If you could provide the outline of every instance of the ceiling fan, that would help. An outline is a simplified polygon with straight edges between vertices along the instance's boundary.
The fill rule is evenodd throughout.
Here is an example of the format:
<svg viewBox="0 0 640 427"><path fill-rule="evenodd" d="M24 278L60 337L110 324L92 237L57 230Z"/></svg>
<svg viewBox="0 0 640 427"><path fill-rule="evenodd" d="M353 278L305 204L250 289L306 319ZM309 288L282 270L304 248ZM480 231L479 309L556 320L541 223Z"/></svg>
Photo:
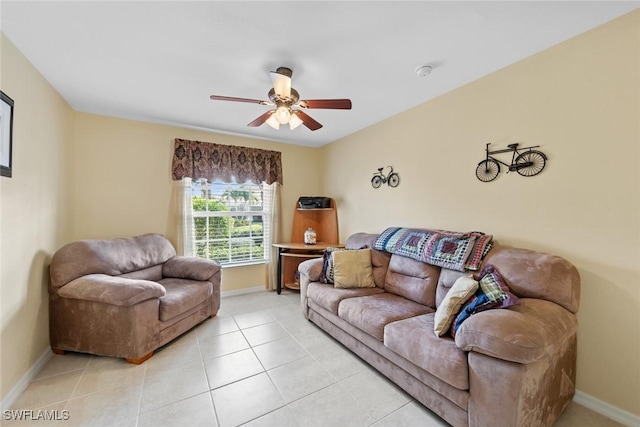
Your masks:
<svg viewBox="0 0 640 427"><path fill-rule="evenodd" d="M266 112L247 125L251 127L257 127L265 123L277 130L281 124L288 124L292 130L303 124L312 131L320 129L322 125L300 109L296 109L292 107L299 107L303 109L352 109L351 99L332 99L300 100L299 94L291 85L292 69L285 67L280 67L270 73L273 86L268 93L269 101L225 96L211 95L210 99L217 100L252 103L274 106L275 108Z"/></svg>

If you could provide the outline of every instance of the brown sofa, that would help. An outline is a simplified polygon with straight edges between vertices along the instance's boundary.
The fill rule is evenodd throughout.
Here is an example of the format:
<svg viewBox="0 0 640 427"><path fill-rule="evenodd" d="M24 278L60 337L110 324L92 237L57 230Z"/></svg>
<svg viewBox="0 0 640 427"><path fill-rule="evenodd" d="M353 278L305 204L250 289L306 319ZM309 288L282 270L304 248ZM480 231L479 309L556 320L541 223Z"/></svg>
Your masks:
<svg viewBox="0 0 640 427"><path fill-rule="evenodd" d="M375 288L342 289L320 282L323 259L313 259L300 264L302 308L305 316L453 426L492 427L551 426L572 398L575 392L577 312L579 304L580 278L575 267L562 258L528 250L495 245L483 260L483 266L492 263L501 274L512 292L520 298L520 304L508 308L488 310L473 315L464 321L454 337L434 334L434 313L453 284L464 273L437 267L394 254L371 250ZM371 248L377 235L359 233L349 237L345 246L350 249Z"/></svg>
<svg viewBox="0 0 640 427"><path fill-rule="evenodd" d="M50 343L54 352L60 354L71 351L126 358L130 363L142 363L152 355L154 350L167 343L207 318L215 316L220 306L220 285L221 275L219 263L205 259L177 256L174 247L163 235L147 234L137 237L102 240L83 240L65 245L54 254L50 266Z"/></svg>

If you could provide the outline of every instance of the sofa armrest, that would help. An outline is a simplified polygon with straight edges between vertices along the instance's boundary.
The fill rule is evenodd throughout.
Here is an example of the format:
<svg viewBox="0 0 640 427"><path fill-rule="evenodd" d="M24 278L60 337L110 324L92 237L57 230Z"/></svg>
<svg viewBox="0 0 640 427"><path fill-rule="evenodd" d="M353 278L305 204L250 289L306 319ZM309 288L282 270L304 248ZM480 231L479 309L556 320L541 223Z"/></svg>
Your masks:
<svg viewBox="0 0 640 427"><path fill-rule="evenodd" d="M163 264L162 271L163 277L167 277L193 280L200 281L211 281L214 275L218 273L221 269L220 264L216 261L197 257L175 256Z"/></svg>
<svg viewBox="0 0 640 427"><path fill-rule="evenodd" d="M310 259L302 262L298 265L298 270L300 273L300 300L304 317L308 319L308 304L307 291L309 283L319 281L322 274L323 262L323 257Z"/></svg>
<svg viewBox="0 0 640 427"><path fill-rule="evenodd" d="M323 258L314 258L305 261L299 264L298 269L301 275L305 275L309 282L315 282L320 280L322 272L323 262Z"/></svg>
<svg viewBox="0 0 640 427"><path fill-rule="evenodd" d="M117 277L101 274L90 274L73 280L58 290L57 295L64 298L98 302L120 306L132 306L148 299L157 298L164 296L166 292L163 286L155 282L144 280L130 279Z"/></svg>
<svg viewBox="0 0 640 427"><path fill-rule="evenodd" d="M476 352L500 359L525 364L531 363L555 352L567 342L577 332L577 320L575 314L554 303L540 299L522 298L521 304L504 309L497 309L485 311L475 314L465 320L457 332L455 338L456 345L463 350Z"/></svg>

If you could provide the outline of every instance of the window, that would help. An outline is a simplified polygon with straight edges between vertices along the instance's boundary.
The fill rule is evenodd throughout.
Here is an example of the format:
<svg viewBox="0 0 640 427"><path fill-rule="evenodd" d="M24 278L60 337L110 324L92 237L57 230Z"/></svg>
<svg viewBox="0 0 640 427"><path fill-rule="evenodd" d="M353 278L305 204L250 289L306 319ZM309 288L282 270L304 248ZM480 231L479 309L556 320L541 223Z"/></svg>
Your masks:
<svg viewBox="0 0 640 427"><path fill-rule="evenodd" d="M267 229L266 222L270 219L265 209L265 198L269 191L263 191L266 185L259 185L248 182L241 184L217 182L208 183L204 178L192 183L192 210L193 218L195 255L204 258L213 259L224 265L244 264L248 263L265 262L269 259L268 240L265 236Z"/></svg>

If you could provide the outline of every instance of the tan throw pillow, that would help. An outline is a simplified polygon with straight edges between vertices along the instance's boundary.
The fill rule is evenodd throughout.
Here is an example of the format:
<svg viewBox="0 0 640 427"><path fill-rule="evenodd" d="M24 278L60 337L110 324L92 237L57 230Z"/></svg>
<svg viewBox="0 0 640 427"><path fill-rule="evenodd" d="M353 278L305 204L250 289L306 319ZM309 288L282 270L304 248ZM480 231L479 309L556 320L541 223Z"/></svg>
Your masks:
<svg viewBox="0 0 640 427"><path fill-rule="evenodd" d="M436 311L434 319L434 331L437 336L443 336L448 330L453 320L460 309L474 294L479 286L478 282L471 277L467 276L463 276L458 278L449 290Z"/></svg>
<svg viewBox="0 0 640 427"><path fill-rule="evenodd" d="M371 259L371 249L362 249L360 250L338 251L332 253L334 269L334 288L363 288L374 287L375 283L373 277Z"/></svg>

